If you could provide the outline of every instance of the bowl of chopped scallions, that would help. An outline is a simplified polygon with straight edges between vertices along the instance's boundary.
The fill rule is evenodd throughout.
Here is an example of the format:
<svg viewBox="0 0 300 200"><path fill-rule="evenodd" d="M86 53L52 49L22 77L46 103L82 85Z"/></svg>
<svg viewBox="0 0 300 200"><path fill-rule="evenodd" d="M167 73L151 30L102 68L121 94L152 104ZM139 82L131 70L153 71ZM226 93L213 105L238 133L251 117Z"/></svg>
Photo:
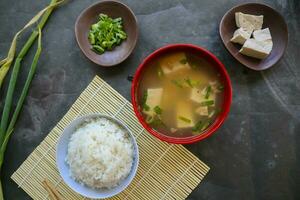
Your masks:
<svg viewBox="0 0 300 200"><path fill-rule="evenodd" d="M83 11L77 19L75 26L75 33L77 42L84 55L96 64L107 67L119 64L127 58L132 52L136 44L138 35L137 21L135 16L129 7L122 3L117 1L101 1L89 7Z"/></svg>

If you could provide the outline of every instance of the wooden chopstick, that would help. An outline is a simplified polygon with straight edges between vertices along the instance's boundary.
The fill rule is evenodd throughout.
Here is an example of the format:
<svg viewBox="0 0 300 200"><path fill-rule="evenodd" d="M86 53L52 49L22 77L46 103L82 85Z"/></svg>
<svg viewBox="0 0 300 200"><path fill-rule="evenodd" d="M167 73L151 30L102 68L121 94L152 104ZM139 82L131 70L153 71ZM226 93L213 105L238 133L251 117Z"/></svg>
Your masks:
<svg viewBox="0 0 300 200"><path fill-rule="evenodd" d="M47 191L51 200L64 200L63 196L57 191L53 185L48 179L44 179L44 181L42 181L42 183L44 187Z"/></svg>

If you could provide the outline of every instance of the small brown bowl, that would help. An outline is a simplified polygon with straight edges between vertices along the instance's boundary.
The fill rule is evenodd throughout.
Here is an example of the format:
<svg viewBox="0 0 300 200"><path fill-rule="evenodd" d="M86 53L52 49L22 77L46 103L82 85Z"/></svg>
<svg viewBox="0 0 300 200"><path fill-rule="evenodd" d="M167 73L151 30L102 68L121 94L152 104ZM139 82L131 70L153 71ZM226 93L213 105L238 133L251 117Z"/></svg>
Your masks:
<svg viewBox="0 0 300 200"><path fill-rule="evenodd" d="M97 64L106 67L117 65L126 59L130 55L134 48L136 44L138 36L137 20L134 14L130 8L124 4L118 1L110 0L108 1L102 1L92 5L84 10L77 19L75 26L75 33L77 42L80 48L87 58ZM91 48L88 38L88 33L92 24L96 22L98 17L100 13L106 14L110 17L114 18L121 17L123 20L123 28L127 35L127 39L122 42L119 46L114 47L114 49L110 51L106 51L101 55L94 52Z"/></svg>
<svg viewBox="0 0 300 200"><path fill-rule="evenodd" d="M220 23L219 30L221 38L225 46L232 56L245 66L254 70L264 70L271 67L278 62L283 55L287 45L288 41L288 31L287 26L283 17L275 10L267 5L263 4L255 3L248 3L234 7L227 12L223 17ZM247 14L262 15L264 16L263 28L269 27L272 36L273 44L273 48L270 54L265 59L261 60L253 58L243 55L239 52L242 46L238 44L232 43L230 40L232 37L235 30L237 29L235 21L235 12L242 12Z"/></svg>

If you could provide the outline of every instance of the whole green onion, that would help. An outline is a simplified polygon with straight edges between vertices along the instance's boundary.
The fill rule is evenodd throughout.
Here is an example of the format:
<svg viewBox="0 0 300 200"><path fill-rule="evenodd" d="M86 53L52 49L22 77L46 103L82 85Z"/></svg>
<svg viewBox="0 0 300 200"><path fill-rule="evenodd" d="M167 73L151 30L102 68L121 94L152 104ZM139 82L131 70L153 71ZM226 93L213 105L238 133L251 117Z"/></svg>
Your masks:
<svg viewBox="0 0 300 200"><path fill-rule="evenodd" d="M65 0L51 0L50 5L41 11L28 22L21 31L18 32L15 37L10 52L8 57L0 61L0 67L3 63L3 65L0 69L0 88L2 82L11 63L8 62L14 58L14 54L16 43L16 39L18 35L25 29L37 21L42 17L38 25L38 30L34 30L21 50L16 59L14 65L7 92L3 111L0 126L0 173L4 158L4 154L10 137L13 131L14 126L23 105L29 89L30 84L36 71L37 63L41 53L41 30L45 25L55 6L63 2ZM33 44L38 35L38 44L37 49L35 54L24 86L11 120L8 126L8 123L12 102L14 92L17 79L21 65L21 62L23 58L27 53ZM4 200L3 194L2 185L0 179L0 200Z"/></svg>

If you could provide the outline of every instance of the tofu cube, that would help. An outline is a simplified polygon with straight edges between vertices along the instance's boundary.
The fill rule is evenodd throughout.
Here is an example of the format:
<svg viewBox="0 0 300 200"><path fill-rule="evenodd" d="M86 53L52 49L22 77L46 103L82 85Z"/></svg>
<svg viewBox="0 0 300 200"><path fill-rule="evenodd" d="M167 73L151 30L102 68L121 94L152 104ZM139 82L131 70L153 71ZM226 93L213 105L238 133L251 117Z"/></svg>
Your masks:
<svg viewBox="0 0 300 200"><path fill-rule="evenodd" d="M146 105L148 105L150 109L147 111L144 110L143 112L148 115L151 116L152 116L156 113L153 110L154 107L162 105L161 104L162 96L163 92L163 89L161 88L156 88L152 89L149 89L147 90L147 94Z"/></svg>
<svg viewBox="0 0 300 200"><path fill-rule="evenodd" d="M247 39L240 51L243 55L245 55L256 58L261 59L263 59L267 57L270 53L273 45L272 40L260 41L253 39Z"/></svg>
<svg viewBox="0 0 300 200"><path fill-rule="evenodd" d="M260 30L262 28L263 20L263 15L255 15L245 14L241 12L236 12L235 14L235 18L237 27L241 27L246 29L250 31L255 30Z"/></svg>
<svg viewBox="0 0 300 200"><path fill-rule="evenodd" d="M209 115L208 111L208 107L206 106L201 106L196 109L196 113L202 116L208 116Z"/></svg>
<svg viewBox="0 0 300 200"><path fill-rule="evenodd" d="M207 88L201 89L203 90L196 88L192 88L190 98L191 100L197 103L199 103L210 100L214 100L215 102L215 93L213 92L211 92L208 99L205 99L205 89Z"/></svg>
<svg viewBox="0 0 300 200"><path fill-rule="evenodd" d="M258 30L254 31L253 34L253 38L258 41L261 41L272 40L271 34L269 28L264 28L266 29Z"/></svg>
<svg viewBox="0 0 300 200"><path fill-rule="evenodd" d="M193 113L192 106L189 102L183 101L179 102L178 101L176 108L176 128L190 128L194 126L195 125ZM182 118L183 117L187 119L191 121L189 122L188 122L179 118Z"/></svg>
<svg viewBox="0 0 300 200"><path fill-rule="evenodd" d="M181 62L187 60L185 53L181 52L177 52L179 53L174 53L174 54L163 57L159 63L162 70L165 75L167 75L171 73L176 72L183 69L190 69L188 62Z"/></svg>
<svg viewBox="0 0 300 200"><path fill-rule="evenodd" d="M246 40L250 38L251 34L252 33L247 32L246 29L242 28L237 29L234 33L233 36L230 41L236 43L238 43L242 45L244 44Z"/></svg>

